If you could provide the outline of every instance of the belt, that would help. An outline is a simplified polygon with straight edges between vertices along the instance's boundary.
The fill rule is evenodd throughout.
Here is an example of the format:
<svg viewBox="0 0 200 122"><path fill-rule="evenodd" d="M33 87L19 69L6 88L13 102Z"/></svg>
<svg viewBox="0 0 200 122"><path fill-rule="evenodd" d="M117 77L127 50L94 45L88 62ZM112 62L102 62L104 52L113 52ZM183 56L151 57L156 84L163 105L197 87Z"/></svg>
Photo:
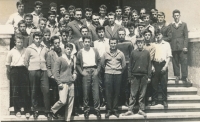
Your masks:
<svg viewBox="0 0 200 122"><path fill-rule="evenodd" d="M85 68L83 69L92 68L97 68L97 66L87 66L82 68Z"/></svg>
<svg viewBox="0 0 200 122"><path fill-rule="evenodd" d="M24 66L11 66L11 68L27 68Z"/></svg>

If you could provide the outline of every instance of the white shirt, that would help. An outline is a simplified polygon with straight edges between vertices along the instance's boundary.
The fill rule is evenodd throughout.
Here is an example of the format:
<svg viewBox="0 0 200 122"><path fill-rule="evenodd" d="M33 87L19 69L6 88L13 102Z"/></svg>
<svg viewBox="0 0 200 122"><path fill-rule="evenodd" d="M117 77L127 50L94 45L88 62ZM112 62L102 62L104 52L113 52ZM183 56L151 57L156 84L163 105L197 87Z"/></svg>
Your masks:
<svg viewBox="0 0 200 122"><path fill-rule="evenodd" d="M33 15L33 24L37 27L39 23L39 19L44 16L43 15L41 12L40 15L37 15L34 10L31 14Z"/></svg>
<svg viewBox="0 0 200 122"><path fill-rule="evenodd" d="M100 17L99 20L100 25L103 26L104 22L105 21L107 17L103 18Z"/></svg>
<svg viewBox="0 0 200 122"><path fill-rule="evenodd" d="M69 43L72 44L73 48L72 52L71 53L72 57L77 51L75 45L73 43ZM60 47L63 49L64 49L64 45L61 41L60 43Z"/></svg>
<svg viewBox="0 0 200 122"><path fill-rule="evenodd" d="M118 20L116 18L115 22L116 24L121 25L122 25L122 19Z"/></svg>
<svg viewBox="0 0 200 122"><path fill-rule="evenodd" d="M135 35L131 37L130 35L126 35L125 37L125 41L126 40L132 41L131 42L133 46L135 50L137 46L136 45L136 35Z"/></svg>
<svg viewBox="0 0 200 122"><path fill-rule="evenodd" d="M158 62L167 61L165 60L169 57L172 57L171 48L169 43L163 40L159 43L156 42L154 46L155 46L155 54L154 61Z"/></svg>
<svg viewBox="0 0 200 122"><path fill-rule="evenodd" d="M109 50L110 46L109 45L109 39L108 38L104 38L104 40L102 41L98 40L94 41L94 46L97 50L99 53L100 57L102 57L105 52Z"/></svg>
<svg viewBox="0 0 200 122"><path fill-rule="evenodd" d="M17 28L18 26L19 21L23 20L24 16L25 15L22 16L17 12L11 15L10 16L6 23L8 26L8 24L12 25Z"/></svg>
<svg viewBox="0 0 200 122"><path fill-rule="evenodd" d="M177 24L174 20L173 23L173 25L174 23L176 27L180 26L178 25L183 23L182 22L180 19L178 23Z"/></svg>
<svg viewBox="0 0 200 122"><path fill-rule="evenodd" d="M83 63L83 67L94 66L96 66L95 57L95 53L93 49L91 47L89 51L84 50L86 49L82 49L83 51L82 50Z"/></svg>

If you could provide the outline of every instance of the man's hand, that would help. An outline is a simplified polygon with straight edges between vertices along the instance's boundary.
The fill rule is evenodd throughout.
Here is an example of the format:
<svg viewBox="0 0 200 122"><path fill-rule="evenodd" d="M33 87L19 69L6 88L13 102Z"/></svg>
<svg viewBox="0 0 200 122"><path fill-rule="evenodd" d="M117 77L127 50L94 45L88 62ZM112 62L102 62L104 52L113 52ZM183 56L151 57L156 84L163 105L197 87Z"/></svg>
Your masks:
<svg viewBox="0 0 200 122"><path fill-rule="evenodd" d="M63 88L63 84L62 83L58 85L58 87L61 91Z"/></svg>
<svg viewBox="0 0 200 122"><path fill-rule="evenodd" d="M50 78L54 79L54 76L52 75L51 74Z"/></svg>
<svg viewBox="0 0 200 122"><path fill-rule="evenodd" d="M74 81L76 80L77 76L76 74L73 74L72 77Z"/></svg>
<svg viewBox="0 0 200 122"><path fill-rule="evenodd" d="M151 81L150 77L149 79L148 77L147 83L149 84Z"/></svg>
<svg viewBox="0 0 200 122"><path fill-rule="evenodd" d="M155 68L156 67L152 66L152 72L155 73Z"/></svg>
<svg viewBox="0 0 200 122"><path fill-rule="evenodd" d="M83 71L82 74L83 76L87 76L85 75L89 74L85 71Z"/></svg>
<svg viewBox="0 0 200 122"><path fill-rule="evenodd" d="M188 49L187 48L183 48L183 52L186 52L184 53L188 52Z"/></svg>
<svg viewBox="0 0 200 122"><path fill-rule="evenodd" d="M164 66L161 71L162 73L166 72L167 68L167 66Z"/></svg>

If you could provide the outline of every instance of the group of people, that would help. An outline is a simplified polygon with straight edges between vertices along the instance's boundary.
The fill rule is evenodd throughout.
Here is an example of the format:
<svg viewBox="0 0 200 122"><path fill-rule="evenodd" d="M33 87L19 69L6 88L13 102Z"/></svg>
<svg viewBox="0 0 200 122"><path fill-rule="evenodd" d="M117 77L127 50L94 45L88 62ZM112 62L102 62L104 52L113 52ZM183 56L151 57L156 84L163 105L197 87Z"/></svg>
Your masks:
<svg viewBox="0 0 200 122"><path fill-rule="evenodd" d="M86 8L84 14L81 8L75 8L72 4L66 9L65 5L60 5L60 16L57 10L57 3L51 3L49 8L48 17L45 19L42 13L43 3L40 1L36 1L33 13L24 14L24 8L25 4L20 1L16 4L18 12L11 15L7 23L13 25L15 32L11 44L11 49L7 55L6 64L8 76L10 80L14 108L17 118L21 116L21 108L24 108L25 115L28 119L31 112L36 120L40 113L38 107L41 92L44 104L46 117L50 120L58 118L58 111L65 105L65 121L70 121L71 114L78 116L78 108L83 106L84 116L88 120L91 106L89 103L93 103L93 107L96 113L97 118L101 118L100 106L106 106L106 111L105 118L109 118L112 114L119 118L118 106L123 105L128 106L128 111L121 116L134 115L133 111L138 101L139 105L138 113L146 117L145 108L146 105L156 105L161 99L164 107L168 107L167 98L168 64L172 58L174 73L177 84L181 78L186 83L188 82L187 59L188 34L187 25L180 20L180 11L175 9L172 13L175 21L168 25L165 20L165 14L153 8L149 13L145 8L140 9L140 13L129 6L120 7L116 6L115 12L110 12L107 14L107 6L102 4L99 8L99 13L93 13L92 8ZM162 95L162 99L157 98L160 93ZM181 76L180 73L180 63L181 65ZM151 96L152 100L148 101ZM81 17L85 14L85 18Z"/></svg>

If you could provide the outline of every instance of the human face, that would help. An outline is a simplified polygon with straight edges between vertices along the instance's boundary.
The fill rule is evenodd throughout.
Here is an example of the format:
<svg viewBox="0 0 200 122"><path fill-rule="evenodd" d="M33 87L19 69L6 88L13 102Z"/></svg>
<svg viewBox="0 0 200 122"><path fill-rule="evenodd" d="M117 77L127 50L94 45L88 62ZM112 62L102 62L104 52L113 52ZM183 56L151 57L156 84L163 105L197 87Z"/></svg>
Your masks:
<svg viewBox="0 0 200 122"><path fill-rule="evenodd" d="M124 25L125 26L126 26L128 22L128 18L124 18L123 17L122 22Z"/></svg>
<svg viewBox="0 0 200 122"><path fill-rule="evenodd" d="M120 31L118 32L119 38L120 40L124 40L125 38L125 34L126 36L125 31Z"/></svg>
<svg viewBox="0 0 200 122"><path fill-rule="evenodd" d="M41 40L42 42L42 37L40 36L35 36L34 40L34 44L37 46L40 46Z"/></svg>
<svg viewBox="0 0 200 122"><path fill-rule="evenodd" d="M41 13L42 7L40 5L36 5L35 8L34 8L36 13L39 14Z"/></svg>
<svg viewBox="0 0 200 122"><path fill-rule="evenodd" d="M99 37L100 38L104 38L104 35L105 33L103 29L102 30L98 30L98 33L97 33Z"/></svg>
<svg viewBox="0 0 200 122"><path fill-rule="evenodd" d="M157 41L161 41L163 37L164 36L160 33L159 33L157 34L156 35Z"/></svg>
<svg viewBox="0 0 200 122"><path fill-rule="evenodd" d="M174 13L173 17L175 22L177 22L178 23L180 19L180 14L178 13Z"/></svg>
<svg viewBox="0 0 200 122"><path fill-rule="evenodd" d="M146 12L143 8L140 12L140 16L144 15Z"/></svg>
<svg viewBox="0 0 200 122"><path fill-rule="evenodd" d="M145 16L147 17L144 17L143 21L145 22L149 22L150 19L149 16Z"/></svg>
<svg viewBox="0 0 200 122"><path fill-rule="evenodd" d="M158 16L158 22L161 23L163 22L165 18L163 17L165 16Z"/></svg>
<svg viewBox="0 0 200 122"><path fill-rule="evenodd" d="M76 10L72 9L74 10L69 10L70 16L70 17L74 17L74 11Z"/></svg>
<svg viewBox="0 0 200 122"><path fill-rule="evenodd" d="M46 22L44 21L40 21L39 26L40 30L44 30L46 27Z"/></svg>
<svg viewBox="0 0 200 122"><path fill-rule="evenodd" d="M92 12L90 11L86 11L85 16L87 20L91 20Z"/></svg>
<svg viewBox="0 0 200 122"><path fill-rule="evenodd" d="M144 45L144 42L142 41L137 41L136 44L139 50L142 50Z"/></svg>
<svg viewBox="0 0 200 122"><path fill-rule="evenodd" d="M134 34L135 29L134 26L132 26L128 28L130 33L133 34Z"/></svg>
<svg viewBox="0 0 200 122"><path fill-rule="evenodd" d="M59 39L55 39L53 44L55 48L59 48L60 44L60 40Z"/></svg>
<svg viewBox="0 0 200 122"><path fill-rule="evenodd" d="M51 6L50 11L54 11L57 12L57 7L52 7Z"/></svg>
<svg viewBox="0 0 200 122"><path fill-rule="evenodd" d="M117 40L110 40L110 44L109 42L110 48L112 50L116 50L117 48Z"/></svg>
<svg viewBox="0 0 200 122"><path fill-rule="evenodd" d="M99 12L101 16L105 16L106 14L106 10L102 8L100 8Z"/></svg>
<svg viewBox="0 0 200 122"><path fill-rule="evenodd" d="M24 11L24 5L22 4L18 5L17 8L19 13L23 13Z"/></svg>
<svg viewBox="0 0 200 122"><path fill-rule="evenodd" d="M157 18L157 12L153 12L153 14L152 12L153 18Z"/></svg>
<svg viewBox="0 0 200 122"><path fill-rule="evenodd" d="M93 15L92 18L93 23L98 26L99 24L99 16L97 16Z"/></svg>
<svg viewBox="0 0 200 122"><path fill-rule="evenodd" d="M18 49L22 49L23 47L23 40L18 38L17 38L15 42L17 50Z"/></svg>
<svg viewBox="0 0 200 122"><path fill-rule="evenodd" d="M64 33L60 36L62 36L62 41L67 41L67 38L68 34Z"/></svg>
<svg viewBox="0 0 200 122"><path fill-rule="evenodd" d="M115 22L115 17L113 16L108 16L108 20L110 25L113 25Z"/></svg>
<svg viewBox="0 0 200 122"><path fill-rule="evenodd" d="M25 19L26 25L31 25L33 21L33 18L29 17L26 17Z"/></svg>
<svg viewBox="0 0 200 122"><path fill-rule="evenodd" d="M24 24L20 24L19 29L19 31L23 33L26 32L26 25Z"/></svg>
<svg viewBox="0 0 200 122"><path fill-rule="evenodd" d="M66 55L69 56L71 55L72 49L73 48L66 47L64 50Z"/></svg>
<svg viewBox="0 0 200 122"><path fill-rule="evenodd" d="M144 26L138 26L139 32L142 32L144 30Z"/></svg>
<svg viewBox="0 0 200 122"><path fill-rule="evenodd" d="M65 21L68 22L70 21L70 16L69 15L65 15L64 18Z"/></svg>
<svg viewBox="0 0 200 122"><path fill-rule="evenodd" d="M80 21L82 17L82 12L80 11L76 11L75 14L75 16L74 16L77 21Z"/></svg>
<svg viewBox="0 0 200 122"><path fill-rule="evenodd" d="M50 34L51 33L48 32L44 33L44 37L46 41L49 41L50 39Z"/></svg>
<svg viewBox="0 0 200 122"><path fill-rule="evenodd" d="M88 34L88 29L85 28L81 30L82 37L83 36L89 35Z"/></svg>
<svg viewBox="0 0 200 122"><path fill-rule="evenodd" d="M50 22L54 22L56 17L55 15L50 15L48 18Z"/></svg>
<svg viewBox="0 0 200 122"><path fill-rule="evenodd" d="M116 16L121 16L122 14L122 9L117 9L115 12Z"/></svg>
<svg viewBox="0 0 200 122"><path fill-rule="evenodd" d="M144 36L145 40L145 41L149 41L151 38L151 33L147 32L147 34L146 32Z"/></svg>
<svg viewBox="0 0 200 122"><path fill-rule="evenodd" d="M63 7L61 8L60 9L60 14L63 15L64 13L65 11L66 13L66 9Z"/></svg>
<svg viewBox="0 0 200 122"><path fill-rule="evenodd" d="M85 39L83 43L85 49L89 49L90 48L90 44L91 40L89 39Z"/></svg>
<svg viewBox="0 0 200 122"><path fill-rule="evenodd" d="M129 9L131 8L126 8L125 11L126 14L129 15L131 10Z"/></svg>
<svg viewBox="0 0 200 122"><path fill-rule="evenodd" d="M132 14L132 19L134 20L138 20L139 16L135 13Z"/></svg>

